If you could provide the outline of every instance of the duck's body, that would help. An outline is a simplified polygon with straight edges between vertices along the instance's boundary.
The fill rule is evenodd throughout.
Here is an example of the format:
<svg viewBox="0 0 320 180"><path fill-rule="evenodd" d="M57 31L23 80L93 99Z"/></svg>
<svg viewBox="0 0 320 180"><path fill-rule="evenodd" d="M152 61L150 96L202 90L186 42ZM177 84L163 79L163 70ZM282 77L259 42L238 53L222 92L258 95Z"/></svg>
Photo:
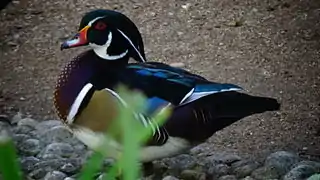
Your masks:
<svg viewBox="0 0 320 180"><path fill-rule="evenodd" d="M65 68L60 75L54 97L56 109L59 116L71 129L78 138L91 148L94 149L101 145L101 140L105 139L104 133L118 113L117 104L125 104L122 99L114 90L117 85L123 84L132 89L138 90L147 96L148 110L144 112L136 112L137 123L141 123L147 127L153 127L153 135L140 151L140 162L148 162L166 157L177 155L202 142L219 130L249 115L270 111L278 110L280 106L276 99L252 96L239 92L243 88L232 84L224 84L212 82L202 77L179 68L172 67L163 63L145 62L141 36L134 24L120 13L111 11L97 10L86 14L81 21L79 31L74 38L63 43L61 47L63 49L87 45L93 48L74 58ZM171 115L164 125L158 126L149 115L167 106L171 106L173 110ZM118 158L122 148L116 139L108 139L114 150L107 152L111 157ZM130 57L142 63L127 64Z"/></svg>
<svg viewBox="0 0 320 180"><path fill-rule="evenodd" d="M145 119L141 119L136 123L142 123L153 120L147 119L149 115L166 106L170 105L174 107L172 114L162 127L155 125L154 136L150 139L141 151L140 160L143 162L149 162L161 158L173 156L187 150L197 144L203 142L217 131L245 117L256 113L260 113L279 109L279 103L274 99L262 97L257 97L238 92L243 89L238 86L230 84L222 84L209 81L202 77L191 73L182 69L173 67L162 63L151 62L127 64L127 59L115 61L106 61L95 55L94 51L88 51L76 57L67 66L60 76L55 95L55 102L60 118L65 120L70 125L76 125L73 129L76 136L86 144L92 148L98 145L101 137L101 133L105 131L109 119L116 116L115 103L119 100L114 89L119 83L124 84L130 88L138 90L144 93L148 99L148 110L144 115ZM121 146L115 141L115 151L111 156L116 158L118 154L121 150Z"/></svg>

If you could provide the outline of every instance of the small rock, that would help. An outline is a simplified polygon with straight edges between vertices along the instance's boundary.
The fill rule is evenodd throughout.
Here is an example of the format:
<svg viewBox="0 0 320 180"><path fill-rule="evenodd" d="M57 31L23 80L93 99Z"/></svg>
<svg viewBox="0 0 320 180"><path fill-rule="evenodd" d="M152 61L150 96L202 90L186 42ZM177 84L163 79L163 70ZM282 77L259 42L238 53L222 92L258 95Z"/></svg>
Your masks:
<svg viewBox="0 0 320 180"><path fill-rule="evenodd" d="M243 25L244 21L242 20L237 20L233 21L229 21L231 22L227 23L227 26L234 27L239 27Z"/></svg>
<svg viewBox="0 0 320 180"><path fill-rule="evenodd" d="M36 163L37 164L40 160L39 159L32 156L28 157L22 157L20 160L21 166L24 171L31 172L33 169L34 171L34 167Z"/></svg>
<svg viewBox="0 0 320 180"><path fill-rule="evenodd" d="M300 165L307 165L311 166L315 168L317 172L320 172L320 162L310 161L302 161L300 162L295 165L294 165L293 169L294 168Z"/></svg>
<svg viewBox="0 0 320 180"><path fill-rule="evenodd" d="M71 177L67 177L63 180L75 180L75 179Z"/></svg>
<svg viewBox="0 0 320 180"><path fill-rule="evenodd" d="M41 153L42 156L46 154L55 154L61 157L71 157L73 155L74 151L73 147L69 144L65 143L53 143L48 145L47 145Z"/></svg>
<svg viewBox="0 0 320 180"><path fill-rule="evenodd" d="M213 165L213 166L209 168L207 173L211 175L216 178L220 177L221 176L226 175L230 173L231 167L225 164L216 164L218 165Z"/></svg>
<svg viewBox="0 0 320 180"><path fill-rule="evenodd" d="M49 128L47 131L43 132L42 133L42 140L47 144L54 142L63 142L73 144L71 145L79 144L79 142L71 133L65 126L60 125Z"/></svg>
<svg viewBox="0 0 320 180"><path fill-rule="evenodd" d="M184 154L171 158L167 158L162 161L169 166L174 169L178 169L182 170L185 169L192 169L196 164L196 158L192 156L185 154Z"/></svg>
<svg viewBox="0 0 320 180"><path fill-rule="evenodd" d="M33 170L30 174L29 172L28 176L34 179L39 179L43 178L46 174L47 173L46 169L42 168L38 168L40 169Z"/></svg>
<svg viewBox="0 0 320 180"><path fill-rule="evenodd" d="M25 155L32 156L37 155L40 151L41 147L40 149L40 141L36 139L27 139L27 140L22 142L19 146L19 151Z"/></svg>
<svg viewBox="0 0 320 180"><path fill-rule="evenodd" d="M11 123L13 124L17 124L22 118L22 114L23 113L19 112L17 114L12 117Z"/></svg>
<svg viewBox="0 0 320 180"><path fill-rule="evenodd" d="M38 131L42 132L56 126L63 125L61 121L55 120L49 120L45 121L39 122L35 128Z"/></svg>
<svg viewBox="0 0 320 180"><path fill-rule="evenodd" d="M48 173L49 172L52 170L57 170L64 166L64 165L69 163L73 165L75 168L75 169L79 170L81 167L81 160L77 158L68 158L70 159L62 158L58 158L60 159L55 159L42 161L36 164L35 165L35 169L41 169L39 168L46 169Z"/></svg>
<svg viewBox="0 0 320 180"><path fill-rule="evenodd" d="M74 172L78 171L78 167L77 167L70 163L66 163L68 164L64 164L60 169L61 171L66 173L71 174L76 173Z"/></svg>
<svg viewBox="0 0 320 180"><path fill-rule="evenodd" d="M292 166L300 161L300 158L295 154L288 152L284 151L281 151L273 153L267 157L265 162L265 166L274 167L278 172L278 174L282 176L288 172L292 167Z"/></svg>
<svg viewBox="0 0 320 180"><path fill-rule="evenodd" d="M67 175L59 171L51 171L53 172L49 172L45 175L44 180L64 180L67 176Z"/></svg>
<svg viewBox="0 0 320 180"><path fill-rule="evenodd" d="M237 180L236 176L232 175L226 175L221 177L217 180Z"/></svg>
<svg viewBox="0 0 320 180"><path fill-rule="evenodd" d="M254 179L260 180L271 179L276 179L280 178L280 174L279 176L277 169L273 168L275 167L264 166L262 167L261 167L253 171L251 175Z"/></svg>
<svg viewBox="0 0 320 180"><path fill-rule="evenodd" d="M55 154L49 154L51 153L46 154L42 154L40 153L37 157L41 158L42 160L46 160L57 159L61 158L59 155Z"/></svg>
<svg viewBox="0 0 320 180"><path fill-rule="evenodd" d="M205 173L193 170L184 170L182 171L180 176L185 180L206 180L206 175Z"/></svg>
<svg viewBox="0 0 320 180"><path fill-rule="evenodd" d="M183 9L188 10L190 10L188 9L192 6L191 5L190 3L186 3L186 4L181 6Z"/></svg>
<svg viewBox="0 0 320 180"><path fill-rule="evenodd" d="M179 179L173 176L166 176L161 180L179 180Z"/></svg>
<svg viewBox="0 0 320 180"><path fill-rule="evenodd" d="M17 124L19 126L27 126L33 128L37 125L38 122L36 120L29 118L23 118L25 119L21 119Z"/></svg>
<svg viewBox="0 0 320 180"><path fill-rule="evenodd" d="M95 179L97 180L101 180L105 179L105 175L106 176L103 172L103 174L101 174Z"/></svg>
<svg viewBox="0 0 320 180"><path fill-rule="evenodd" d="M316 169L313 167L309 165L299 165L291 170L284 176L283 180L303 180L309 177L315 173L316 173Z"/></svg>
<svg viewBox="0 0 320 180"><path fill-rule="evenodd" d="M237 155L223 152L221 153L217 153L206 158L207 162L210 162L212 164L224 164L231 165L233 163L242 160L240 159L242 158Z"/></svg>
<svg viewBox="0 0 320 180"><path fill-rule="evenodd" d="M11 121L7 115L0 114L0 122L1 122L7 125L11 125L12 122Z"/></svg>
<svg viewBox="0 0 320 180"><path fill-rule="evenodd" d="M13 137L13 141L17 144L19 144L19 147L21 143L26 140L30 138L30 136L25 134L14 134Z"/></svg>
<svg viewBox="0 0 320 180"><path fill-rule="evenodd" d="M255 179L249 176L246 177L240 180L255 180Z"/></svg>
<svg viewBox="0 0 320 180"><path fill-rule="evenodd" d="M176 63L171 63L170 66L174 67L181 68L185 66L185 64L181 62L174 62Z"/></svg>
<svg viewBox="0 0 320 180"><path fill-rule="evenodd" d="M259 163L252 161L239 161L232 164L232 167L234 175L236 175L237 178L243 178L250 175L253 171L259 167Z"/></svg>
<svg viewBox="0 0 320 180"><path fill-rule="evenodd" d="M34 128L29 126L16 126L12 128L12 132L16 134L28 134L33 131L34 131Z"/></svg>

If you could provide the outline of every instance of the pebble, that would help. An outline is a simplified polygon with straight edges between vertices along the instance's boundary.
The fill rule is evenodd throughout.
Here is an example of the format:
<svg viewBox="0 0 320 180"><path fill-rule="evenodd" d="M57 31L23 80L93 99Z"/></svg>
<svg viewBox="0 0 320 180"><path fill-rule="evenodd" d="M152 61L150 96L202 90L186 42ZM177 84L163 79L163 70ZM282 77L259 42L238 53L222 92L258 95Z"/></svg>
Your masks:
<svg viewBox="0 0 320 180"><path fill-rule="evenodd" d="M179 179L173 176L166 176L161 180L179 180Z"/></svg>
<svg viewBox="0 0 320 180"><path fill-rule="evenodd" d="M36 120L29 118L23 118L25 119L20 119L22 120L18 121L17 125L20 126L27 126L33 128L35 127L38 122Z"/></svg>
<svg viewBox="0 0 320 180"><path fill-rule="evenodd" d="M221 177L217 180L237 180L236 176L232 175L226 175Z"/></svg>
<svg viewBox="0 0 320 180"><path fill-rule="evenodd" d="M67 175L59 171L51 171L53 172L49 172L45 175L44 180L64 180L67 176Z"/></svg>
<svg viewBox="0 0 320 180"><path fill-rule="evenodd" d="M220 163L230 165L235 162L241 160L241 157L235 154L232 154L223 152L221 153L215 153L215 154L210 156L206 158L209 163L212 164L218 164Z"/></svg>
<svg viewBox="0 0 320 180"><path fill-rule="evenodd" d="M266 166L262 166L264 167L261 167L253 171L251 175L254 179L258 180L273 179L277 179L281 176L278 173L278 172L275 168Z"/></svg>
<svg viewBox="0 0 320 180"><path fill-rule="evenodd" d="M244 161L239 161L232 164L233 173L235 174L237 178L243 178L250 175L253 171L259 167L259 163L252 161L248 161L242 160Z"/></svg>
<svg viewBox="0 0 320 180"><path fill-rule="evenodd" d="M178 179L193 180L203 180L207 179L228 180L233 180L237 179L246 180L282 179L284 180L295 179L299 180L302 179L315 180L310 179L312 175L320 172L320 162L303 160L297 155L291 152L281 151L275 152L266 157L265 161L261 164L249 159L244 159L236 154L224 152L216 152L211 155L199 155L208 151L205 146L197 146L191 154L182 154L175 157L162 159L153 163L152 174L144 179L180 180ZM20 164L25 175L35 180L76 180L83 164L93 152L73 136L66 127L64 127L60 121L53 120L45 121L38 121L31 118L22 118L16 114L13 125L6 122L0 121L0 130L6 129L12 137L17 148ZM114 160L110 159L105 159L101 169L109 167L113 164ZM99 172L96 177L101 179L104 176ZM13 122L12 119L7 121Z"/></svg>
<svg viewBox="0 0 320 180"><path fill-rule="evenodd" d="M70 144L64 143L58 143L54 142L54 143L47 145L44 149L42 153L42 154L46 155L44 154L53 154L57 155L61 157L71 157L73 154L74 149L73 148Z"/></svg>
<svg viewBox="0 0 320 180"><path fill-rule="evenodd" d="M36 164L40 162L40 160L38 158L31 156L27 157L23 157L20 159L20 163L23 170L27 172L29 172L33 170L34 170L35 163Z"/></svg>
<svg viewBox="0 0 320 180"><path fill-rule="evenodd" d="M40 141L36 139L27 139L26 141L22 141L20 145L18 147L19 151L24 154L28 156L32 156L37 155L40 151L41 150L40 147Z"/></svg>
<svg viewBox="0 0 320 180"><path fill-rule="evenodd" d="M206 180L206 174L202 172L194 170L192 170L186 169L188 170L183 170L180 175L182 179L187 180Z"/></svg>
<svg viewBox="0 0 320 180"><path fill-rule="evenodd" d="M218 177L229 174L231 170L231 167L225 164L216 164L218 165L214 165L210 167L209 168L207 173L217 178Z"/></svg>

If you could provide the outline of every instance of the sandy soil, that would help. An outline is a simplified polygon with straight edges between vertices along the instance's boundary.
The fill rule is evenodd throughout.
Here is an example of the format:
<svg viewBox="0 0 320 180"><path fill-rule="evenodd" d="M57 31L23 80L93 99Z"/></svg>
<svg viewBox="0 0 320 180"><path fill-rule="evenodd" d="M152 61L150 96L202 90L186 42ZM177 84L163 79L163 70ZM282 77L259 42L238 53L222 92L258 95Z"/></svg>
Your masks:
<svg viewBox="0 0 320 180"><path fill-rule="evenodd" d="M78 0L69 1L21 0L23 2L15 1L0 13L0 62L1 66L0 77L0 105L1 113L15 114L18 110L25 114L40 119L49 119L56 118L52 106L52 94L57 75L61 69L70 58L86 48L82 48L60 52L59 47L60 43L76 31L81 18L84 13L95 8L117 9L130 17L137 25L142 33L145 42L146 52L149 61L160 61L170 63L183 62L186 68L215 81L233 83L243 86L252 94L276 97L282 102L282 110L277 113L266 113L246 118L216 134L202 148L212 153L216 150L228 150L235 151L241 154L251 154L258 157L280 149L297 151L311 158L320 158L320 74L320 44L320 0L288 0L284 1L276 0L261 1L257 0L227 0L223 1L215 0L199 0L195 1L179 0L158 2L153 0L128 1Z"/></svg>

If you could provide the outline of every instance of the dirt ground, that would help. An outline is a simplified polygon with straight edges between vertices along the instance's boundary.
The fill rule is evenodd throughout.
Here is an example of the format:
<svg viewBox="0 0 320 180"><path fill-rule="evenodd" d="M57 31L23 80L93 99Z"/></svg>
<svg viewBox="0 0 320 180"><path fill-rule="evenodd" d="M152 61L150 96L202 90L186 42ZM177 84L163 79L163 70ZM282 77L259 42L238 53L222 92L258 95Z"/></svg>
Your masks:
<svg viewBox="0 0 320 180"><path fill-rule="evenodd" d="M275 97L281 101L282 109L278 112L270 112L249 117L234 124L217 133L203 146L203 150L207 149L206 153L212 153L216 150L226 150L235 151L241 154L250 154L258 157L277 150L293 150L312 158L320 158L320 62L320 0L268 0L264 1L256 0L199 0L195 1L181 0L167 1L142 0L138 1L110 0L57 1L37 0L21 0L12 2L5 10L0 11L0 61L1 65L0 76L0 112L13 114L18 111L39 119L49 119L56 118L52 106L52 94L57 75L61 69L70 58L86 48L80 48L61 52L59 49L60 43L76 31L82 15L87 11L98 8L116 9L130 17L136 24L142 33L144 39L147 57L149 61L160 61L170 63L181 62L185 64L185 68L202 75L214 81L239 84L253 94Z"/></svg>

